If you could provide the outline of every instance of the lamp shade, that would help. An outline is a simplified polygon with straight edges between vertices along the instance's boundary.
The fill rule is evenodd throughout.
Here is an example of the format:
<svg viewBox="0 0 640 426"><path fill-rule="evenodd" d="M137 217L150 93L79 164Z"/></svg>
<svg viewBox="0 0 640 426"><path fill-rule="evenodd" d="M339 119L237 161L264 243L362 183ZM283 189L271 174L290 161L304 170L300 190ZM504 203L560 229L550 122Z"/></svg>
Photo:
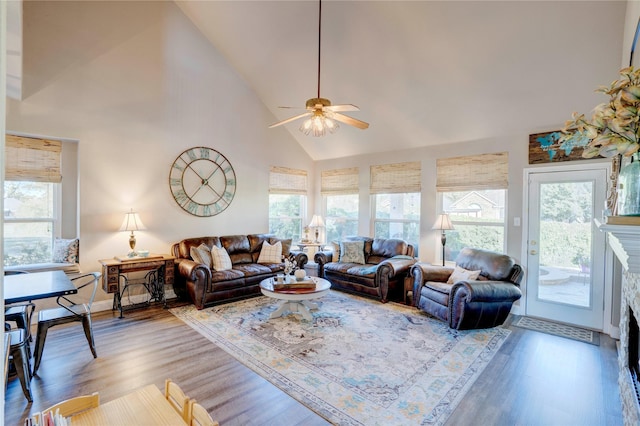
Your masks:
<svg viewBox="0 0 640 426"><path fill-rule="evenodd" d="M132 210L130 212L126 213L123 221L119 231L132 231L145 230L146 228L142 222L138 214Z"/></svg>
<svg viewBox="0 0 640 426"><path fill-rule="evenodd" d="M453 230L454 228L451 222L448 214L440 214L434 224L432 228L434 230Z"/></svg>
<svg viewBox="0 0 640 426"><path fill-rule="evenodd" d="M324 227L325 225L321 215L313 215L311 222L308 226L312 228L317 227Z"/></svg>

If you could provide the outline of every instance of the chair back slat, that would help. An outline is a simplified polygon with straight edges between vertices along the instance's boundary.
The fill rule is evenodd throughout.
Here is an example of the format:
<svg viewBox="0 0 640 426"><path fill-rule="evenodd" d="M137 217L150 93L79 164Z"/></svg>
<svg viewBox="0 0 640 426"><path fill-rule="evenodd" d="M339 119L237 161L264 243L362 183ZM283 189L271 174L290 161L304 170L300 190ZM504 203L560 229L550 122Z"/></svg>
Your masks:
<svg viewBox="0 0 640 426"><path fill-rule="evenodd" d="M203 406L192 399L189 403L190 407L189 410L190 414L190 418L188 422L189 426L219 426L218 422L213 420L209 413Z"/></svg>
<svg viewBox="0 0 640 426"><path fill-rule="evenodd" d="M90 395L85 395L72 398L66 400L56 404L48 408L42 412L43 416L50 412L56 413L59 409L59 414L65 417L68 417L74 415L92 408L95 408L99 406L99 396L98 391Z"/></svg>
<svg viewBox="0 0 640 426"><path fill-rule="evenodd" d="M188 422L190 414L189 411L189 398L182 390L179 385L170 379L165 380L165 397L177 412L181 415L184 420Z"/></svg>

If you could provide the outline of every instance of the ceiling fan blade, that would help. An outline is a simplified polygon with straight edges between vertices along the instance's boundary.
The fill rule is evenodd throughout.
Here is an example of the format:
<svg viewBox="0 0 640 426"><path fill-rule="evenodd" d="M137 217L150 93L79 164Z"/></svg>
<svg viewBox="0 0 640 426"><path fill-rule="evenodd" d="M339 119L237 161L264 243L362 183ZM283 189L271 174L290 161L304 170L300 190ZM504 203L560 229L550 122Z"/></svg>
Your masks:
<svg viewBox="0 0 640 426"><path fill-rule="evenodd" d="M341 104L339 105L335 105L325 106L324 109L334 112L355 111L359 111L360 109L356 106L352 104Z"/></svg>
<svg viewBox="0 0 640 426"><path fill-rule="evenodd" d="M305 112L307 113L300 114L270 125L269 128L271 128L279 126L290 122L306 116L312 115L312 112Z"/></svg>
<svg viewBox="0 0 640 426"><path fill-rule="evenodd" d="M338 113L333 113L333 118L336 120L346 124L349 125L356 127L360 129L367 129L369 126L369 124L363 121Z"/></svg>

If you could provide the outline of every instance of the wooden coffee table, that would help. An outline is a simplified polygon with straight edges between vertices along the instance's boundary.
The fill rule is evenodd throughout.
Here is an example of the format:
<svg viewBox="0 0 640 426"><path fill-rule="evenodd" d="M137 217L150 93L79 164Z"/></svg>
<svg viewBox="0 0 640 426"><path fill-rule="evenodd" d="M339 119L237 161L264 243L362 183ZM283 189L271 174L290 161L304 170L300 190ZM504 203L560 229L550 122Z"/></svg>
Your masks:
<svg viewBox="0 0 640 426"><path fill-rule="evenodd" d="M270 319L281 317L286 313L299 314L308 321L312 321L312 316L309 310L318 309L318 304L310 301L321 297L329 292L331 286L330 282L322 278L314 277L308 277L317 284L315 289L307 290L273 291L274 278L269 278L260 282L260 286L262 294L273 299L277 299L281 301L279 307L270 315Z"/></svg>

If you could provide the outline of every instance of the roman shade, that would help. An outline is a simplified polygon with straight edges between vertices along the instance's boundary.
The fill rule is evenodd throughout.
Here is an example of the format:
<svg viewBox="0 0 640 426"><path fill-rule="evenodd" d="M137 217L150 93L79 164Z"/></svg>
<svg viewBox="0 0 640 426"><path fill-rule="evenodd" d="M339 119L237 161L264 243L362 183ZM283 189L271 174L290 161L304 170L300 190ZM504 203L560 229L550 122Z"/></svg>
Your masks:
<svg viewBox="0 0 640 426"><path fill-rule="evenodd" d="M421 192L421 162L407 162L401 163L371 166L370 171L371 182L370 183L370 194L393 193L398 193Z"/></svg>
<svg viewBox="0 0 640 426"><path fill-rule="evenodd" d="M321 196L334 195L338 195L355 194L359 193L359 168L349 168L321 171Z"/></svg>
<svg viewBox="0 0 640 426"><path fill-rule="evenodd" d="M436 161L437 173L436 190L439 192L451 192L486 189L508 189L508 152L497 153L439 159Z"/></svg>
<svg viewBox="0 0 640 426"><path fill-rule="evenodd" d="M294 169L283 167L271 166L269 178L269 193L276 194L292 194L307 195L307 172L304 170Z"/></svg>
<svg viewBox="0 0 640 426"><path fill-rule="evenodd" d="M6 135L5 154L5 180L12 181L50 182L57 183L61 182L62 178L61 173L61 154L62 144L60 141L44 139L23 137L12 135Z"/></svg>

